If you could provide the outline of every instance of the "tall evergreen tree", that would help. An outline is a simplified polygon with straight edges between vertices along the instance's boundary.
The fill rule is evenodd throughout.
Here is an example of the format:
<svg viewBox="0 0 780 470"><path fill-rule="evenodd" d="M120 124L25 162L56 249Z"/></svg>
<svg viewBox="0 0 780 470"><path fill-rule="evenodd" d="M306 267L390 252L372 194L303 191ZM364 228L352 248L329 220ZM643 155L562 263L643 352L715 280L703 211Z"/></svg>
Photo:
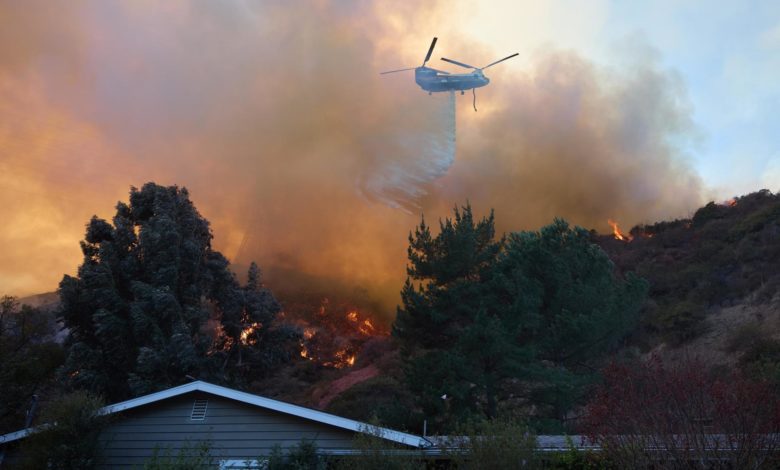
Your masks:
<svg viewBox="0 0 780 470"><path fill-rule="evenodd" d="M498 258L491 282L492 297L498 299L496 313L513 333L516 341L531 346L534 359L525 372L534 382L532 400L537 408L559 423L581 397L586 384L594 378L594 367L605 352L612 350L637 323L639 312L648 288L647 282L628 272L624 280L616 274L613 264L604 251L592 243L589 232L579 227L571 227L563 220L557 219L537 232L529 231L509 234L505 249Z"/></svg>
<svg viewBox="0 0 780 470"><path fill-rule="evenodd" d="M410 236L408 278L402 292L403 308L399 308L392 332L401 340L407 358L407 375L409 385L418 396L427 417L461 420L472 414L496 415L495 385L501 378L512 374L524 353L523 345L517 345L491 312L489 282L504 240L495 240L494 214L475 223L471 207L467 205L461 209L455 208L453 218L440 222L440 233L434 237L424 219Z"/></svg>
<svg viewBox="0 0 780 470"><path fill-rule="evenodd" d="M190 200L186 189L146 183L142 189L131 188L129 204L118 202L112 224L93 216L88 224L85 239L81 243L84 259L76 277L65 276L60 284L61 317L69 331L67 359L63 374L71 385L100 393L110 400L122 399L186 381L188 375L220 381L229 380L217 359L234 353L226 344L237 345L241 343L241 333L251 324L256 334L274 329L273 318L280 308L272 295L255 280L253 289L241 288L229 268L229 261L211 246L212 237L208 221L200 215ZM225 327L209 331L209 320ZM254 344L259 348L275 346L271 344Z"/></svg>
<svg viewBox="0 0 780 470"><path fill-rule="evenodd" d="M511 233L507 239L495 239L493 213L475 224L470 206L466 206L440 224L440 233L434 237L424 222L410 235L408 279L402 291L403 306L399 308L393 332L405 348L408 384L418 395L426 416L444 424L478 414L492 418L497 415L499 400L533 391L526 399L558 420L571 408L583 383L591 378L590 362L618 342L634 325L647 287L645 282L631 275L624 279L619 278L606 254L590 241L588 232L559 220L537 232Z"/></svg>

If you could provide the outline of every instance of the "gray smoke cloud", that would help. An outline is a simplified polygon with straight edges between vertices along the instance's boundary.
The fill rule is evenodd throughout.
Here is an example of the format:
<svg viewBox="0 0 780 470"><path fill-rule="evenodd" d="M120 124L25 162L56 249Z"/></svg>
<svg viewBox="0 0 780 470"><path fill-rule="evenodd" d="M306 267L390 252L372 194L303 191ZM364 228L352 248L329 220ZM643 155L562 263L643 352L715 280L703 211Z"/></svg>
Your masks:
<svg viewBox="0 0 780 470"><path fill-rule="evenodd" d="M607 69L571 52L543 51L526 65L511 62L489 69L492 85L478 91L478 114L471 109L471 96L428 95L413 84L413 73L379 77L379 71L420 62L432 35L424 33L447 9L447 4L403 5L408 24L388 24L377 2L304 2L67 2L62 23L50 2L26 2L23 13L13 2L0 4L0 19L13 14L14 28L0 30L0 204L12 229L0 233L0 284L13 294L52 290L63 273L72 273L80 260L78 241L92 212L110 218L115 200L126 199L128 187L150 181L187 186L199 210L212 222L216 246L240 266L256 259L272 287L343 292L373 300L382 314L391 317L405 274L406 237L423 212L430 221L450 214L452 206L470 201L478 214L495 208L500 230L534 229L560 215L587 227L607 230L607 217L623 225L685 215L702 201L702 185L685 160L683 144L693 132L682 84L651 57L638 56L633 64ZM453 42L442 41L436 55L450 55Z"/></svg>

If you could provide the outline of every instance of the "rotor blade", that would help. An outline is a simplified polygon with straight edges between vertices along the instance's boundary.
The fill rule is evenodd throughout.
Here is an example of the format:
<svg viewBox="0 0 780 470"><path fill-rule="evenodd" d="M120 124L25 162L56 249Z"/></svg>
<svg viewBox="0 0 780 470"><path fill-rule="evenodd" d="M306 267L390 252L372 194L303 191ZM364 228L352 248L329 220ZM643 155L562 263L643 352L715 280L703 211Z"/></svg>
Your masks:
<svg viewBox="0 0 780 470"><path fill-rule="evenodd" d="M478 68L464 63L442 57L441 60L463 67L471 69L476 69Z"/></svg>
<svg viewBox="0 0 780 470"><path fill-rule="evenodd" d="M437 37L434 37L422 65L424 66L430 58L431 56L437 41Z"/></svg>
<svg viewBox="0 0 780 470"><path fill-rule="evenodd" d="M516 54L513 54L504 58L494 62L486 66L482 67L483 70L499 63L503 61L507 60L516 56L520 54L518 53L514 53Z"/></svg>
<svg viewBox="0 0 780 470"><path fill-rule="evenodd" d="M394 70L383 72L380 73L380 75L385 74L395 73L398 72L412 70L416 69L418 67L409 67L411 68L406 68Z"/></svg>

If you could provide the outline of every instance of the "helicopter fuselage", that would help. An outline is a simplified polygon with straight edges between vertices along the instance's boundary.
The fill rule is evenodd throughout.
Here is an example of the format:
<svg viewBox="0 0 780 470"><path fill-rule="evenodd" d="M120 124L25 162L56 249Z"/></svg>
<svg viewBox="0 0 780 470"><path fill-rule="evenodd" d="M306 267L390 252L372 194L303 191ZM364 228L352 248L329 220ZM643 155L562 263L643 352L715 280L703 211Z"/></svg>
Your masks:
<svg viewBox="0 0 780 470"><path fill-rule="evenodd" d="M438 72L437 70L423 66L415 68L415 81L422 89L429 92L463 91L481 87L488 85L490 81L480 70L474 70L473 72L460 74L446 74Z"/></svg>

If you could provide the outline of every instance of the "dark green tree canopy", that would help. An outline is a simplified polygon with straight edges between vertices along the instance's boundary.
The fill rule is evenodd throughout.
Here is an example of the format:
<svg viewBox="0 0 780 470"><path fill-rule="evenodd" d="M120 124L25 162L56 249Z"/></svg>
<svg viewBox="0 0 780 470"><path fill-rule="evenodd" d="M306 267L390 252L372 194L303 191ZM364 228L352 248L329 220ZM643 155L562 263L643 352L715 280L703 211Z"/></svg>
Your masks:
<svg viewBox="0 0 780 470"><path fill-rule="evenodd" d="M227 365L233 362L242 363L248 349L256 357L258 349L272 346L272 342L247 341L248 335L285 337L274 331L273 320L280 307L269 291L261 286L257 267L253 264L248 285L241 288L230 270L228 260L211 246L212 237L208 221L200 215L190 200L187 190L176 186L164 187L149 182L141 189L131 188L129 205L119 201L112 223L93 216L87 226L85 240L81 243L84 259L76 277L65 276L60 284L61 316L69 332L67 361L63 372L71 385L101 393L112 401L187 381L187 375L219 381L234 381L238 377L226 375ZM251 372L259 373L273 361L254 362Z"/></svg>
<svg viewBox="0 0 780 470"><path fill-rule="evenodd" d="M604 252L590 241L589 233L581 228L572 228L561 219L537 232L518 232L496 241L493 213L476 223L469 205L455 211L455 217L440 223L440 233L434 237L424 220L410 236L408 278L401 293L403 305L399 308L393 331L405 350L408 385L418 394L423 413L444 425L476 415L495 417L501 400L525 394L535 406L547 409L553 417L560 418L575 403L576 393L591 375L588 363L617 344L635 324L647 287L645 282L630 274L623 280L615 274L614 266Z"/></svg>
<svg viewBox="0 0 780 470"><path fill-rule="evenodd" d="M424 220L409 237L408 257L410 262L407 268L408 278L401 294L404 308L399 310L393 328L395 335L411 345L423 347L435 347L449 343L458 336L465 321L470 322L484 301L484 288L504 240L494 240L495 234L493 214L475 223L471 208L468 204L461 210L455 207L453 219L446 219L440 223L440 233L434 238Z"/></svg>

